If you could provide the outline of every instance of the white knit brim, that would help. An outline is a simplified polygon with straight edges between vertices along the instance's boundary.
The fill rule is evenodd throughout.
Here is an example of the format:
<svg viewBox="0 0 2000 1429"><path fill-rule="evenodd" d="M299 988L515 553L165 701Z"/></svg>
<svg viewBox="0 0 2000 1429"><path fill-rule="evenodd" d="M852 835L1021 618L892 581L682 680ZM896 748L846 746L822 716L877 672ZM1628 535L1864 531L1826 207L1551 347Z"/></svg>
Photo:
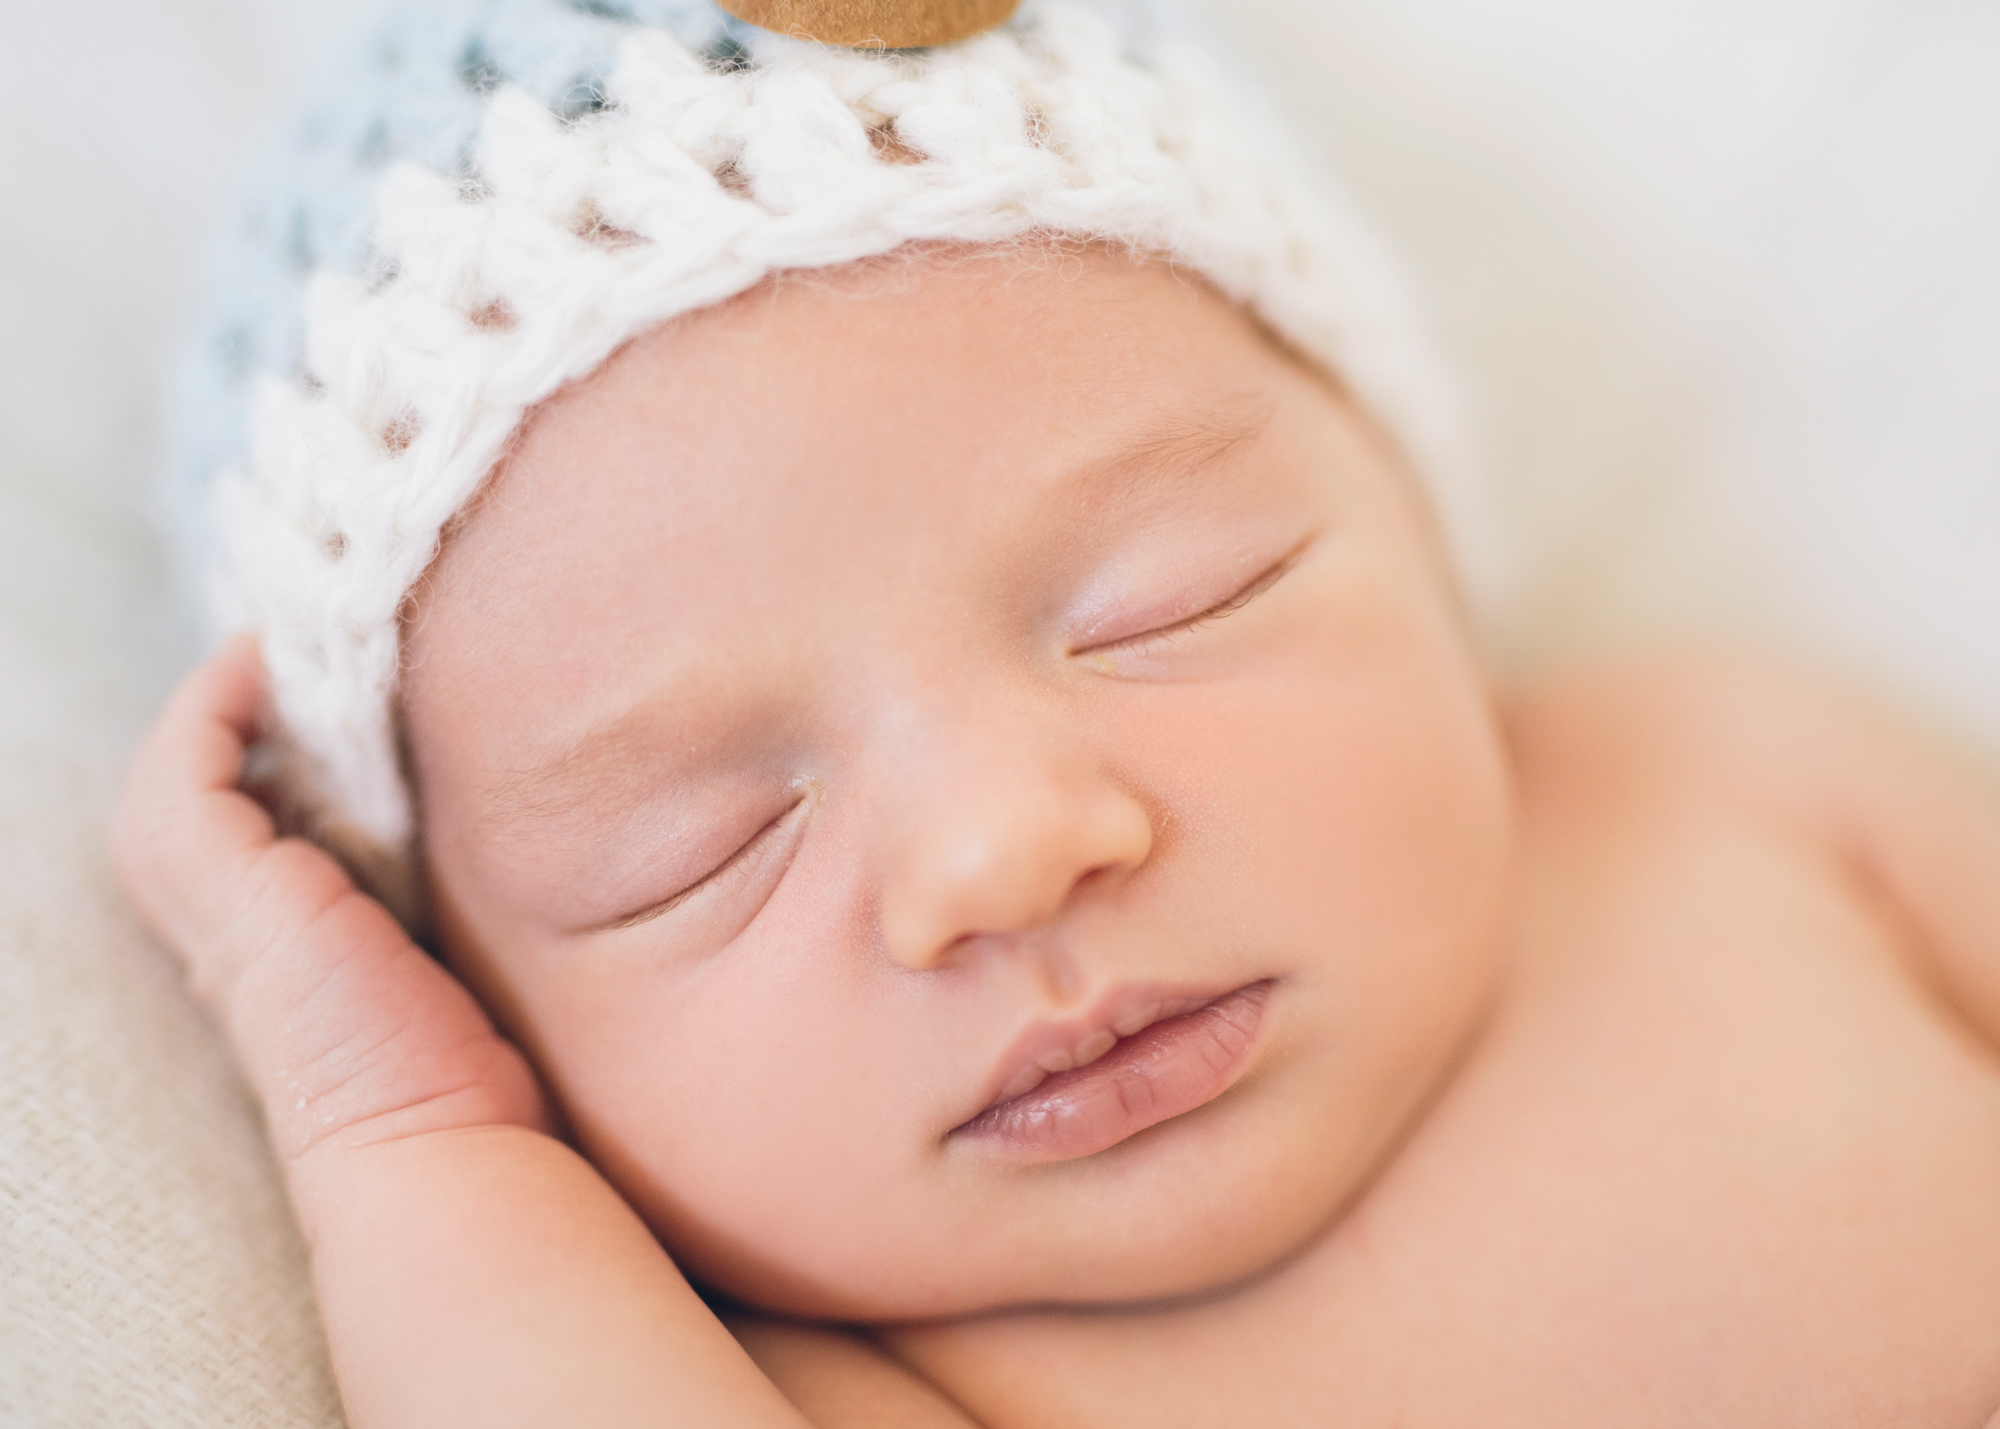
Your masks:
<svg viewBox="0 0 2000 1429"><path fill-rule="evenodd" d="M938 51L868 54L762 36L743 63L721 66L658 29L626 36L601 109L567 121L522 91L502 86L488 99L471 177L398 164L379 183L369 274L318 273L307 290L303 379L261 378L250 458L214 488L226 563L217 595L226 624L258 633L293 757L284 776L311 832L337 849L405 919L414 919L413 800L398 759L395 711L404 600L436 555L443 527L481 487L528 410L656 324L743 292L774 271L844 264L927 239L987 245L1042 232L1172 256L1339 377L1400 444L1428 484L1465 578L1476 590L1492 573L1488 523L1455 441L1451 402L1392 263L1346 205L1308 177L1281 128L1235 95L1204 55L1172 44L1135 58L1097 14L1071 0L1031 0L1007 28Z"/></svg>

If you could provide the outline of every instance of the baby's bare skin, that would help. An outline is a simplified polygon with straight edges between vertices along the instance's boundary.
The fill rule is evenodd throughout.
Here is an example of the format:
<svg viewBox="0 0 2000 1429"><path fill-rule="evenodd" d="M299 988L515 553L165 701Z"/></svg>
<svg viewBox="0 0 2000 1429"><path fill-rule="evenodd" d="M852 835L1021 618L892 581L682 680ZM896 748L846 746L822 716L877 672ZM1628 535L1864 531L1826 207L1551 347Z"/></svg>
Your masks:
<svg viewBox="0 0 2000 1429"><path fill-rule="evenodd" d="M1148 1312L1030 1313L883 1334L883 1342L989 1426L1296 1424L1983 1424L2000 1401L2000 980L1993 951L2000 844L1990 803L1906 746L1812 694L1724 667L1680 662L1584 680L1522 697L1510 709L1528 843L1514 965L1490 1026L1411 1141L1324 1239L1269 1276L1222 1296ZM1983 939L1949 950L1954 923Z"/></svg>
<svg viewBox="0 0 2000 1429"><path fill-rule="evenodd" d="M257 669L239 645L189 680L135 770L119 841L129 883L229 1027L284 1157L354 1423L1093 1424L1983 1424L2000 1398L2000 808L1983 784L1836 696L1707 664L1653 665L1497 699L1479 672L1408 479L1354 411L1214 296L1147 265L1093 252L1053 265L965 255L761 293L642 341L535 416L489 495L450 538L410 617L404 707L442 944L483 1010L315 849L284 839L234 785L256 723ZM1205 1083L1167 1055L1062 1134L1011 1142L981 1133L1021 1037L1153 984L1198 991L1252 1026ZM723 1331L682 1271L749 1305ZM1193 1095L1159 1116L1125 1103L1135 1085Z"/></svg>

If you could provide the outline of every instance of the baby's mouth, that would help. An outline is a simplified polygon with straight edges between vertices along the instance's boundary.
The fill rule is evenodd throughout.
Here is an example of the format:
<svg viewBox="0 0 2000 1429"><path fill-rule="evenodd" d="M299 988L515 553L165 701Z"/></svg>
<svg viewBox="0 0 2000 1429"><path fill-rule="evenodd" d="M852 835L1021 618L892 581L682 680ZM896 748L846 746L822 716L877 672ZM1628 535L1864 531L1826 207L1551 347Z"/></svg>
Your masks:
<svg viewBox="0 0 2000 1429"><path fill-rule="evenodd" d="M1172 996L1131 1000L1104 1025L1068 1040L1045 1034L1041 1046L1024 1055L985 1111L953 1130L950 1138L1018 1161L1062 1161L1095 1154L1145 1129L1213 1101L1246 1070L1273 983L1268 978L1217 997Z"/></svg>

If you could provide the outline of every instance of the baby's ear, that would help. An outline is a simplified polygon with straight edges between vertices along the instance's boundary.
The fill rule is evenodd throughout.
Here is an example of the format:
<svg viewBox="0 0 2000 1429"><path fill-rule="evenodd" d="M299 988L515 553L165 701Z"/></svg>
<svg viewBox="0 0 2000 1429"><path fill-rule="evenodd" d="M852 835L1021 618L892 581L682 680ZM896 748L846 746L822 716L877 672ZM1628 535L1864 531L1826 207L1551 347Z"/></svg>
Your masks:
<svg viewBox="0 0 2000 1429"><path fill-rule="evenodd" d="M723 9L761 28L830 44L854 47L917 48L951 43L1004 23L1017 7L1018 0L718 0Z"/></svg>

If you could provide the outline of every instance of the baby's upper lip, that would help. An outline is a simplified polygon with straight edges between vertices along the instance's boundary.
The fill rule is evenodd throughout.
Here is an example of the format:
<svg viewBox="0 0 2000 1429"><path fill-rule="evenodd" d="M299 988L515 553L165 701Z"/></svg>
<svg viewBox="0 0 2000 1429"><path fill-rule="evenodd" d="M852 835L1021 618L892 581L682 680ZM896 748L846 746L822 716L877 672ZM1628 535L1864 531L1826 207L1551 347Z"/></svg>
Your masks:
<svg viewBox="0 0 2000 1429"><path fill-rule="evenodd" d="M995 1066L980 1113L1030 1092L1048 1076L1096 1061L1121 1040L1163 1020L1193 1012L1236 990L1236 986L1194 989L1179 985L1145 984L1111 988L1083 1013L1067 1018L1041 1020L1025 1028Z"/></svg>

